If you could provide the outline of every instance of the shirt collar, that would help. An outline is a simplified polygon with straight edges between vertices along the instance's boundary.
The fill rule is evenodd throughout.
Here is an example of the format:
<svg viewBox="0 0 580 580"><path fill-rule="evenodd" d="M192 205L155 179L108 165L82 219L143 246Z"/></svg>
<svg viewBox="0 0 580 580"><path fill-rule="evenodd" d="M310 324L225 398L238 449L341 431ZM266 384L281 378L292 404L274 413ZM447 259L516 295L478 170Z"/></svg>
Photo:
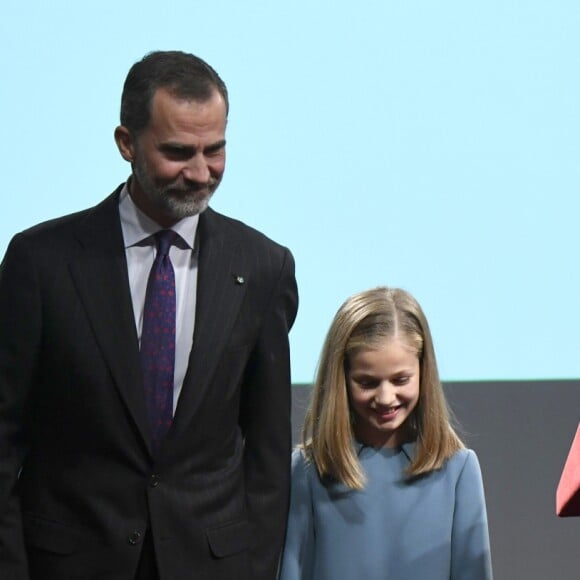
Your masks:
<svg viewBox="0 0 580 580"><path fill-rule="evenodd" d="M384 448L387 449L391 449L397 454L400 450L405 454L411 464L414 459L416 452L416 441L411 441L402 444L395 448ZM373 448L362 443L355 439L353 439L353 443L356 454L359 455L366 448L375 449L375 451L380 451L381 448Z"/></svg>
<svg viewBox="0 0 580 580"><path fill-rule="evenodd" d="M163 229L159 224L150 218L137 207L130 196L127 182L123 187L119 196L119 211L125 248L141 244L145 239L149 238L157 232ZM172 226L171 229L177 233L189 248L193 249L195 246L196 235L199 219L199 214L193 216L185 217Z"/></svg>

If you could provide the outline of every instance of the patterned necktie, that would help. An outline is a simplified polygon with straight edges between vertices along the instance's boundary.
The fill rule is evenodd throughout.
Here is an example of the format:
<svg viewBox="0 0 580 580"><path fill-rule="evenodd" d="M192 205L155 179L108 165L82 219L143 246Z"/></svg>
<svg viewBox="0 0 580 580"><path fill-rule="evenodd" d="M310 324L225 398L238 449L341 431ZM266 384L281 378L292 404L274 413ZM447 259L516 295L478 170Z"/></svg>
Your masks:
<svg viewBox="0 0 580 580"><path fill-rule="evenodd" d="M157 253L149 275L145 299L140 349L146 401L153 437L153 449L157 453L161 442L171 425L173 417L173 390L175 355L176 309L175 283L174 272L169 256L169 251L177 236L173 230L161 230L155 234Z"/></svg>

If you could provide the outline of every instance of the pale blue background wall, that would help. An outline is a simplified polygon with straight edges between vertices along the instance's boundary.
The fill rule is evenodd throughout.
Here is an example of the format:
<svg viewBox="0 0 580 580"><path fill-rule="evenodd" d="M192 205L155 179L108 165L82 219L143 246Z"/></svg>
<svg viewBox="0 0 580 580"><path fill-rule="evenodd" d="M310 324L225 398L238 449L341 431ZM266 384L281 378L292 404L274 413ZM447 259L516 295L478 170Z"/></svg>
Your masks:
<svg viewBox="0 0 580 580"><path fill-rule="evenodd" d="M95 204L128 176L128 167L120 158L112 141L123 79L131 64L149 50L174 48L195 52L215 66L229 86L232 103L228 134L229 158L226 176L212 206L246 221L292 248L296 258L302 305L292 336L294 382L311 382L323 337L334 311L349 293L380 284L400 285L412 291L423 304L431 322L445 380L567 378L580 376L580 286L578 208L580 132L580 4L574 0L481 1L299 0L284 3L254 0L85 2L4 0L0 12L0 58L1 170L0 254L14 233L37 222Z"/></svg>

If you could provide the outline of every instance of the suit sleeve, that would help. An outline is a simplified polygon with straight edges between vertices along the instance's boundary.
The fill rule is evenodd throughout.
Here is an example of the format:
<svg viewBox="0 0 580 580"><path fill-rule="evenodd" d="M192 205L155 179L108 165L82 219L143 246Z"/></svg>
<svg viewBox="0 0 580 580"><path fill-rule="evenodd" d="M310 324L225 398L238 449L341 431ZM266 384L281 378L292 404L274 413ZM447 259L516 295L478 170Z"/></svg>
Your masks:
<svg viewBox="0 0 580 580"><path fill-rule="evenodd" d="M35 370L41 330L40 317L40 300L33 261L18 235L11 243L0 267L0 578L28 579L28 569L23 539L21 511L16 490L19 474L26 450L26 424L28 420L28 401Z"/></svg>
<svg viewBox="0 0 580 580"><path fill-rule="evenodd" d="M247 507L253 533L251 558L252 580L271 580L275 579L284 536L288 507L291 443L291 431L290 414L291 392L289 346L288 334L296 316L298 298L292 256L288 250L284 250L282 263L275 288L267 305L257 341L251 354L247 369L241 410L240 423L244 436L244 465Z"/></svg>
<svg viewBox="0 0 580 580"><path fill-rule="evenodd" d="M452 560L451 580L492 580L492 574L488 526L486 509L481 471L477 457L473 451L469 450L465 463L457 481L451 546Z"/></svg>
<svg viewBox="0 0 580 580"><path fill-rule="evenodd" d="M313 520L313 508L310 488L308 484L307 467L303 453L297 449L292 456L291 487L291 496L286 537L282 560L279 580L313 580L314 529Z"/></svg>

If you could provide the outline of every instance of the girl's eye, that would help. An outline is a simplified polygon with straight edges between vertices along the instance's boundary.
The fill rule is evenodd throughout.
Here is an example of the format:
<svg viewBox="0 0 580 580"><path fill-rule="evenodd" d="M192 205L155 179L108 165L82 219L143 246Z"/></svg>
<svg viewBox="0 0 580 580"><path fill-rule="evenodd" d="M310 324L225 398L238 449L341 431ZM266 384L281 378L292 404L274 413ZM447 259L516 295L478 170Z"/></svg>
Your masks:
<svg viewBox="0 0 580 580"><path fill-rule="evenodd" d="M410 377L408 376L400 376L402 377L398 377L393 380L393 384L397 386L402 386L408 384Z"/></svg>
<svg viewBox="0 0 580 580"><path fill-rule="evenodd" d="M360 387L364 389L372 389L377 387L378 385L378 381L371 379L354 379L354 383L355 381L359 386Z"/></svg>

